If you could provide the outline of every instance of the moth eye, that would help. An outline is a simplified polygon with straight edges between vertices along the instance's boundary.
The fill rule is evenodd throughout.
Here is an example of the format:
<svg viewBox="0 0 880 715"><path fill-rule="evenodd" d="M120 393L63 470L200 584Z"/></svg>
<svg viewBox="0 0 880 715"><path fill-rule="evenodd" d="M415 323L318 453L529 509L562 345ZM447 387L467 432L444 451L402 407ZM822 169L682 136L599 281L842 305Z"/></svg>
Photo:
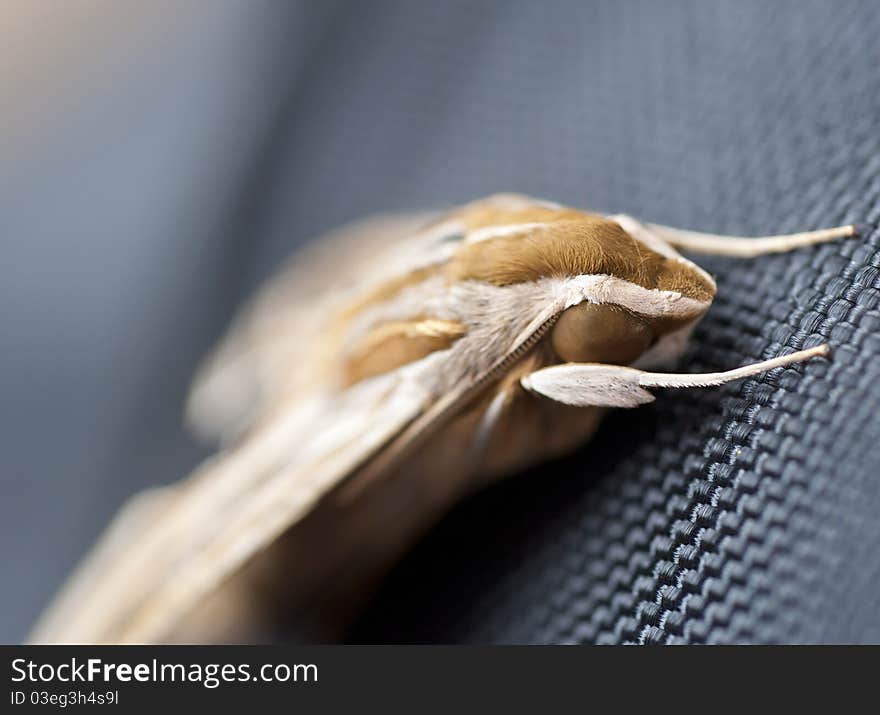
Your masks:
<svg viewBox="0 0 880 715"><path fill-rule="evenodd" d="M652 343L653 337L648 325L644 320L624 309L611 305L602 305L585 302L564 310L553 329L551 335L551 344L557 355L566 362L593 362L623 365L633 362Z"/></svg>

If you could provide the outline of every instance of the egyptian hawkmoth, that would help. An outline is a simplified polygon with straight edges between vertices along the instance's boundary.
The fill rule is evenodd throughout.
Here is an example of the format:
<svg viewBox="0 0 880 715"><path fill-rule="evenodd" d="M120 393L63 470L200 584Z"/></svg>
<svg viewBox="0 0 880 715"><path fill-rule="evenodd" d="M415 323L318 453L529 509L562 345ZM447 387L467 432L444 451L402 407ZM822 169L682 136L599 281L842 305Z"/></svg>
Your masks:
<svg viewBox="0 0 880 715"><path fill-rule="evenodd" d="M713 278L675 249L734 256L755 256L854 235L853 225L802 234L751 239L698 234L640 222L628 216L597 215L518 195L496 195L442 214L370 219L314 243L256 297L199 372L188 405L188 417L199 431L221 440L222 450L181 483L134 497L35 628L32 639L43 642L136 642L264 639L282 614L313 625L344 625L399 556L462 497L526 466L571 451L590 438L607 407L635 407L654 399L649 388L688 388L716 385L828 353L825 344L726 372L707 374L660 373L680 357L694 326L707 311L717 290ZM307 638L326 637L327 630L311 630Z"/></svg>

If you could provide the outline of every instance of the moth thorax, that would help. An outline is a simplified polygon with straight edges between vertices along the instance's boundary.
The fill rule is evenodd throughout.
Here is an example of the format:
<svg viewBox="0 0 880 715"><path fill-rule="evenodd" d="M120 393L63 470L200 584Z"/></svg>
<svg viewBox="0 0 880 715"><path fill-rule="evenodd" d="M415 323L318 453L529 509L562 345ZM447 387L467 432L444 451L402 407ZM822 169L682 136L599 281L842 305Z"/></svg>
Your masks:
<svg viewBox="0 0 880 715"><path fill-rule="evenodd" d="M636 360L654 341L652 331L646 320L623 308L613 305L584 302L567 309L561 314L551 333L551 344L558 357L565 362L600 363L626 365Z"/></svg>

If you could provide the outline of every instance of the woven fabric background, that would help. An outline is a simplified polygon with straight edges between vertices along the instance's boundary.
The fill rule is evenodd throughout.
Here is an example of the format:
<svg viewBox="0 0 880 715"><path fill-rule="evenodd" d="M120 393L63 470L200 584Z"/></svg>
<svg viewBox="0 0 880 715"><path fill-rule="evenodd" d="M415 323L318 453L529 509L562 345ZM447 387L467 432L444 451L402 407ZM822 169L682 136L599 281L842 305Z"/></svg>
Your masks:
<svg viewBox="0 0 880 715"><path fill-rule="evenodd" d="M683 370L719 370L828 340L834 356L718 389L661 394L652 406L611 414L592 443L566 459L521 474L461 505L398 567L349 637L355 642L656 643L880 642L880 360L880 7L872 0L749 2L404 2L362 3L213 3L179 48L166 36L158 79L127 85L120 116L107 111L77 135L65 178L29 183L38 210L11 201L4 235L44 235L54 243L22 242L21 255L58 260L46 310L36 321L17 320L2 370L7 415L9 493L0 533L11 574L1 619L5 639L16 639L128 493L183 476L201 456L178 425L186 378L240 301L300 242L353 218L379 211L453 204L508 189L681 227L746 235L801 230L855 221L867 227L858 239L755 260L701 260L718 279L719 295L681 366ZM34 310L27 276L41 275L36 268L5 284L15 304ZM69 207L91 206L81 187L103 199L85 219Z"/></svg>

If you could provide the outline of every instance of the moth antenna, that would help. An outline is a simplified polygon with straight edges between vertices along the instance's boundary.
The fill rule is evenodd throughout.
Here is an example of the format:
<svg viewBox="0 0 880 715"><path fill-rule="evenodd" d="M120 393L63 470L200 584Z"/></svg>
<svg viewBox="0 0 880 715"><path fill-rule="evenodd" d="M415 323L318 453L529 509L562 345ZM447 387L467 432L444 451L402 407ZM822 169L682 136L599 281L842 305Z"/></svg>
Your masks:
<svg viewBox="0 0 880 715"><path fill-rule="evenodd" d="M807 360L817 356L827 357L831 354L829 344L823 344L818 346L786 355L721 372L694 374L685 374L640 372L638 380L639 386L646 388L652 387L661 388L683 388L717 386L733 381L763 373L776 367L780 367Z"/></svg>
<svg viewBox="0 0 880 715"><path fill-rule="evenodd" d="M656 224L646 224L649 229L673 246L688 251L711 255L748 258L773 253L782 253L803 247L859 235L859 228L854 224L807 232L759 237L726 236L679 229Z"/></svg>

